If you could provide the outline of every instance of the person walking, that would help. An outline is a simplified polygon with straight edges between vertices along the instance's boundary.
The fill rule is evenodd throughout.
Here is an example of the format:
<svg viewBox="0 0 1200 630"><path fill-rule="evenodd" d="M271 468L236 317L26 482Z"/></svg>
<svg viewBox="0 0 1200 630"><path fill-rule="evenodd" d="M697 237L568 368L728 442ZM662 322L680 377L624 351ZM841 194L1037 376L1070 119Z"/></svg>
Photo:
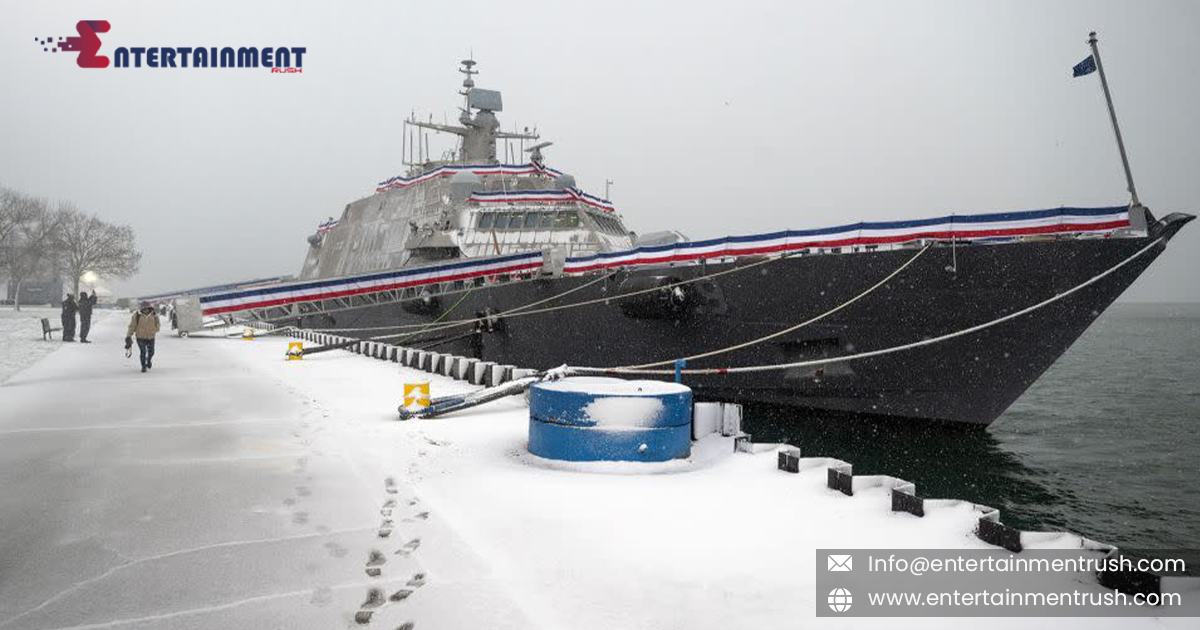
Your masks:
<svg viewBox="0 0 1200 630"><path fill-rule="evenodd" d="M68 294L63 301L61 306L62 310L61 318L62 326L62 340L65 342L73 342L75 335L77 305L72 294Z"/></svg>
<svg viewBox="0 0 1200 630"><path fill-rule="evenodd" d="M152 361L155 351L155 337L160 329L160 322L158 314L149 302L143 301L140 305L140 309L133 314L127 331L126 346L130 347L130 338L135 337L138 345L141 364L141 371L145 373L152 368Z"/></svg>
<svg viewBox="0 0 1200 630"><path fill-rule="evenodd" d="M91 343L87 338L90 328L93 309L97 301L97 296L94 288L90 297L84 292L80 292L77 308L79 316L79 341L82 343Z"/></svg>

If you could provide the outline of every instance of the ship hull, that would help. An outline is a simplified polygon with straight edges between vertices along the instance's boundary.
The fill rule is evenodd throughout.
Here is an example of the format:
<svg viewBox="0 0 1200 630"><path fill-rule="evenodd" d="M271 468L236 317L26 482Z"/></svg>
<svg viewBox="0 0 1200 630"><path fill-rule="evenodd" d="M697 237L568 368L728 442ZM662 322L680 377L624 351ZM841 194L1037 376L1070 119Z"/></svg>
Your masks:
<svg viewBox="0 0 1200 630"><path fill-rule="evenodd" d="M1165 249L1167 241L1191 216L1173 215L1153 225L1147 238L1069 239L931 248L886 284L822 321L742 349L691 362L688 367L730 367L794 363L883 349L944 335L994 320L1068 290L1117 265L1160 237L1164 239L1143 255L1099 281L1041 309L975 333L918 348L864 359L763 372L685 376L700 399L784 404L810 414L836 412L911 420L932 420L987 426L1009 407ZM444 295L442 306L422 313L395 304L369 307L301 321L308 328L408 325L470 318L486 308L502 313L579 289L538 309L616 296L637 288L710 274L720 275L688 286L684 307L663 305L654 294L523 316L504 317L499 330L444 342L430 349L539 370L560 365L610 367L669 360L724 348L775 333L846 303L909 261L919 250L902 250L799 256L759 263L744 259L731 263L622 271L584 288L595 276L553 278L477 288L464 296ZM412 348L471 331L465 327L420 334L399 342ZM382 334L378 330L342 333L364 337Z"/></svg>

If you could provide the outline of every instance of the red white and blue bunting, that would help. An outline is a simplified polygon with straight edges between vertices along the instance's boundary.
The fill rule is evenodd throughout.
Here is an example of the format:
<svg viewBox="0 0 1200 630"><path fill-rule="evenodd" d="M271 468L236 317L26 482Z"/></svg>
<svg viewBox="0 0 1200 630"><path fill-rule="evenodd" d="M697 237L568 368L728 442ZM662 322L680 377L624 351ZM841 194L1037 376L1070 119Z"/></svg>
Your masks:
<svg viewBox="0 0 1200 630"><path fill-rule="evenodd" d="M609 201L588 194L576 188L569 187L561 190L525 190L474 192L467 200L483 204L545 203L553 203L578 202L606 212L614 212L615 208Z"/></svg>
<svg viewBox="0 0 1200 630"><path fill-rule="evenodd" d="M447 165L439 167L410 178L398 176L377 184L376 192L381 193L422 183L441 177L461 172L469 172L479 175L540 175L552 178L560 177L563 173L538 162L531 161L525 164L497 164ZM480 203L514 203L531 202L542 203L565 202L578 202L606 212L612 212L616 209L609 201L584 192L580 189L571 187L560 190L536 190L480 192L473 193L469 200Z"/></svg>
<svg viewBox="0 0 1200 630"><path fill-rule="evenodd" d="M527 272L541 268L543 264L541 251L516 254L417 267L338 278L285 283L259 288L209 294L200 297L202 315L218 315L327 299L356 296L386 291L480 277Z"/></svg>
<svg viewBox="0 0 1200 630"><path fill-rule="evenodd" d="M564 267L566 273L581 273L608 268L681 262L710 258L784 253L813 248L837 248L850 246L898 244L923 239L951 239L969 241L983 241L1037 235L1108 232L1129 226L1128 207L1121 206L1100 208L1067 208L973 215L956 215L922 220L887 222L862 222L831 228L804 230L789 230L763 234L728 237L568 258Z"/></svg>
<svg viewBox="0 0 1200 630"><path fill-rule="evenodd" d="M317 234L322 235L328 232L336 227L340 224L340 220L335 219L331 219L327 221L320 224L317 229Z"/></svg>
<svg viewBox="0 0 1200 630"><path fill-rule="evenodd" d="M560 171L546 166L537 162L531 162L523 164L484 164L462 165L447 165L438 167L411 178L397 176L379 183L376 188L376 192L380 193L399 188L405 188L441 177L461 172L469 172L478 175L542 175L553 178L563 175Z"/></svg>

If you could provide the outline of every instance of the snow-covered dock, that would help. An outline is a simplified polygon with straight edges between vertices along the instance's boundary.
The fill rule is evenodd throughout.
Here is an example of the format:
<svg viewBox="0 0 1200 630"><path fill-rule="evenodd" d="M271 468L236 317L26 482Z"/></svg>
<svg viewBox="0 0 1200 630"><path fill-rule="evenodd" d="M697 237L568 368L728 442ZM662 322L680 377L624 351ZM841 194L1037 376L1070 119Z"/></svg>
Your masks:
<svg viewBox="0 0 1200 630"><path fill-rule="evenodd" d="M468 384L340 350L284 362L287 339L160 338L154 370L142 375L120 349L125 317L114 313L95 325L92 346L66 345L0 386L0 630L43 628L277 628L399 627L410 620L418 628L573 628L962 627L964 620L814 619L814 548L991 548L973 534L979 514L967 503L931 504L924 519L892 511L887 489L857 486L852 497L827 488L824 466L807 459L799 476L778 471L775 452L733 455L730 438L711 437L697 444L691 459L665 466L658 474L596 474L551 468L525 451L529 412L520 399L507 399L444 419L397 422L395 412L405 382L431 381L434 397L469 390ZM1092 618L1076 622L1089 628L1192 627L1189 619ZM1019 626L1058 628L1072 621L1023 619ZM1009 627L1009 619L972 619L972 627ZM595 472L623 473L643 464L594 467ZM1039 543L1073 547L1079 540L1060 536ZM1103 590L1083 578L1073 588Z"/></svg>

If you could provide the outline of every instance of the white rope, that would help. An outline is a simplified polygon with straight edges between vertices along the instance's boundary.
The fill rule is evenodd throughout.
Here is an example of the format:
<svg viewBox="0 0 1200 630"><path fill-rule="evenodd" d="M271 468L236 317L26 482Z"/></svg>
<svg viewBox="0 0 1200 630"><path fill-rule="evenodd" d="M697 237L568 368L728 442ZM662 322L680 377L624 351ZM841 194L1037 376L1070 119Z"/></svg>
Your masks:
<svg viewBox="0 0 1200 630"><path fill-rule="evenodd" d="M781 364L763 365L722 368L684 369L680 373L693 375L743 373L769 371L831 364L879 356L935 344L955 338L971 334L1014 319L1042 308L1071 295L1110 275L1163 241L1160 237L1116 265L1094 277L1066 291L1033 305L985 323L936 337L883 349L835 357ZM616 368L585 368L570 368L577 373L665 374L674 374L676 370L659 370Z"/></svg>
<svg viewBox="0 0 1200 630"><path fill-rule="evenodd" d="M606 303L648 293L664 291L668 289L749 269L762 265L792 257L795 253L782 256L769 258L744 265L656 287L569 304L530 310L524 310L537 303L494 314L490 317L512 318L558 311L601 303ZM488 316L447 322L426 332L434 332L463 325L467 325L486 320ZM403 334L393 334L366 338L368 342L405 336ZM594 282L613 276L614 272L591 281ZM564 293L542 301L546 302L566 294ZM587 285L583 285L570 291L581 289Z"/></svg>
<svg viewBox="0 0 1200 630"><path fill-rule="evenodd" d="M562 298L570 294L588 287L613 275L611 272L579 286L541 300L519 307L497 315L504 315L521 311ZM351 328L330 328L308 329L313 331L326 333L383 330L390 330L414 328L420 328L428 324L400 324L398 325ZM472 323L479 321L478 317L473 319L453 320L448 322L444 322L442 326L457 325L467 323Z"/></svg>
<svg viewBox="0 0 1200 630"><path fill-rule="evenodd" d="M792 332L828 317L848 307L887 283L913 263L932 246L932 242L920 250L907 261L884 278L872 286L845 302L821 314L788 328L739 344L703 353L671 360L637 365L622 366L618 369L628 370L643 369L664 365L673 365L677 360L690 361L726 353L749 347Z"/></svg>

